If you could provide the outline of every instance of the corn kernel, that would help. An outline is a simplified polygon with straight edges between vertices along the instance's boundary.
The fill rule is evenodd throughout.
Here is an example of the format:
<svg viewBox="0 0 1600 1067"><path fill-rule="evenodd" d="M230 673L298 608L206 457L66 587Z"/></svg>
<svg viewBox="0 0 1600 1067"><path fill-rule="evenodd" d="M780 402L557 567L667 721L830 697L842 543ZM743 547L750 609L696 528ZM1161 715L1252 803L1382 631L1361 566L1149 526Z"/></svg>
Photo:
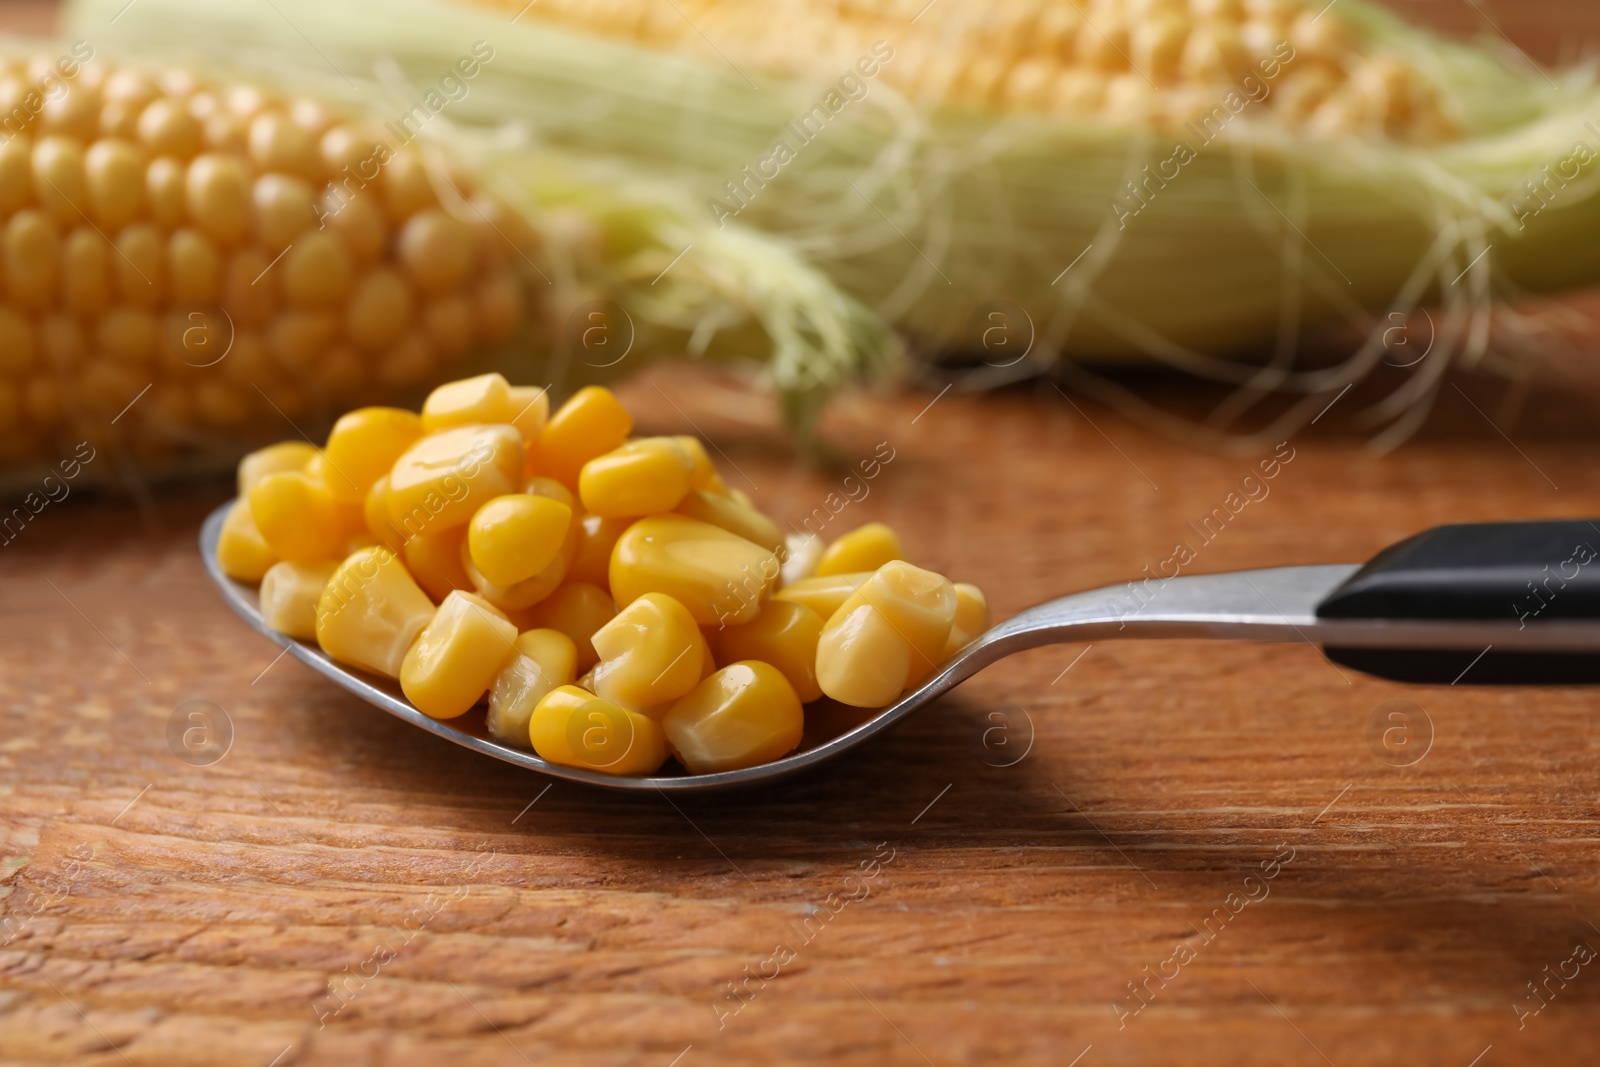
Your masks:
<svg viewBox="0 0 1600 1067"><path fill-rule="evenodd" d="M341 471L329 464L327 454L324 450L318 452L307 463L303 473L326 489L333 501L337 524L347 537L366 532L363 514L364 496L350 492L351 480ZM197 391L197 401L200 395Z"/></svg>
<svg viewBox="0 0 1600 1067"><path fill-rule="evenodd" d="M352 552L331 576L317 605L316 636L320 646L331 658L392 678L398 678L410 646L434 617L434 604L417 584L394 553L381 545Z"/></svg>
<svg viewBox="0 0 1600 1067"><path fill-rule="evenodd" d="M599 657L593 682L596 695L623 706L639 710L654 709L689 693L702 679L705 660L710 654L703 635L685 606L663 593L647 593L632 601L592 635L591 642Z"/></svg>
<svg viewBox="0 0 1600 1067"><path fill-rule="evenodd" d="M86 185L90 212L97 222L109 231L118 230L137 219L144 207L144 160L137 148L126 140L107 138L96 142L89 148L85 158Z"/></svg>
<svg viewBox="0 0 1600 1067"><path fill-rule="evenodd" d="M185 165L182 161L170 156L162 156L151 161L145 173L146 197L152 219L162 227L169 229L177 227L185 221L186 215Z"/></svg>
<svg viewBox="0 0 1600 1067"><path fill-rule="evenodd" d="M783 564L780 579L781 585L786 587L800 581L814 577L825 546L818 534L807 532L791 532L785 536Z"/></svg>
<svg viewBox="0 0 1600 1067"><path fill-rule="evenodd" d="M609 563L616 542L631 524L630 520L605 518L593 515L584 515L578 524L580 539L579 548L567 576L568 581L586 583L605 588L609 586Z"/></svg>
<svg viewBox="0 0 1600 1067"><path fill-rule="evenodd" d="M940 656L941 662L948 659L991 626L991 618L986 599L978 586L965 583L955 583L954 588L957 603L955 616L949 637Z"/></svg>
<svg viewBox="0 0 1600 1067"><path fill-rule="evenodd" d="M955 619L957 600L953 584L942 576L901 561L893 561L879 568L828 620L829 627L865 602L876 608L912 649L912 667L905 684L914 685L940 662Z"/></svg>
<svg viewBox="0 0 1600 1067"><path fill-rule="evenodd" d="M549 693L536 707L530 720L530 739L536 753L548 762L620 775L648 774L658 768L666 758L665 737L659 724L648 717L599 698L577 686L562 686Z"/></svg>
<svg viewBox="0 0 1600 1067"><path fill-rule="evenodd" d="M578 504L575 495L561 483L551 478L535 476L527 479L524 484L523 492L530 495L545 497L560 502L574 512L578 511Z"/></svg>
<svg viewBox="0 0 1600 1067"><path fill-rule="evenodd" d="M251 121L248 132L248 146L251 157L260 171L267 172L274 171L285 172L313 180L321 179L320 161L315 139L311 133L296 125L280 112L270 109L257 114Z"/></svg>
<svg viewBox="0 0 1600 1067"><path fill-rule="evenodd" d="M865 571L874 571L893 560L905 560L905 552L898 537L890 527L881 523L868 523L842 536L825 550L815 570L818 577Z"/></svg>
<svg viewBox="0 0 1600 1067"><path fill-rule="evenodd" d="M578 391L552 415L540 431L536 445L530 449L529 473L549 476L575 490L578 486L581 469L587 462L620 446L632 430L632 418L610 391L602 387L587 387Z"/></svg>
<svg viewBox="0 0 1600 1067"><path fill-rule="evenodd" d="M41 206L45 207L59 222L69 225L77 223L82 218L76 206L86 201L83 146L75 139L58 136L45 136L35 143L33 157L36 197Z"/></svg>
<svg viewBox="0 0 1600 1067"><path fill-rule="evenodd" d="M294 238L317 221L310 185L301 179L281 173L269 173L257 178L251 190L252 212L257 237L271 255L275 256L292 243Z"/></svg>
<svg viewBox="0 0 1600 1067"><path fill-rule="evenodd" d="M435 719L454 718L466 712L484 696L510 653L515 651L516 628L501 613L476 595L456 590L449 594L404 657L400 677L402 690L417 709Z"/></svg>
<svg viewBox="0 0 1600 1067"><path fill-rule="evenodd" d="M763 605L760 614L750 623L712 631L709 636L718 660L725 663L748 660L758 660L771 665L782 673L802 703L817 700L822 694L815 675L817 647L825 619L807 606L775 599Z"/></svg>
<svg viewBox="0 0 1600 1067"><path fill-rule="evenodd" d="M453 291L465 281L471 269L473 257L473 239L470 227L435 207L413 214L402 228L398 238L397 251L413 282L423 293L447 293ZM399 176L399 171L390 165L388 175L392 179Z"/></svg>
<svg viewBox="0 0 1600 1067"><path fill-rule="evenodd" d="M346 413L335 423L327 441L325 452L327 461L342 477L328 479L330 489L337 498L363 499L376 481L387 474L397 459L423 436L422 422L412 412L390 407L365 407Z"/></svg>
<svg viewBox="0 0 1600 1067"><path fill-rule="evenodd" d="M548 388L531 386L510 386L508 392L511 414L507 421L517 429L525 444L531 448L548 420L549 412ZM513 311L511 318L516 317Z"/></svg>
<svg viewBox="0 0 1600 1067"><path fill-rule="evenodd" d="M586 582L569 580L532 609L532 620L535 626L561 632L571 639L576 649L576 669L584 673L600 661L592 643L593 634L617 616L617 608L609 593L600 587Z"/></svg>
<svg viewBox="0 0 1600 1067"><path fill-rule="evenodd" d="M515 412L508 382L499 373L489 373L444 384L434 389L424 401L421 416L423 425L429 433L456 426L498 423L510 423Z"/></svg>
<svg viewBox="0 0 1600 1067"><path fill-rule="evenodd" d="M324 589L338 567L338 563L331 561L304 563L282 561L272 566L262 577L259 592L259 604L263 621L271 628L292 637L309 640L315 640L317 607Z"/></svg>
<svg viewBox="0 0 1600 1067"><path fill-rule="evenodd" d="M319 308L342 304L350 295L355 283L354 262L345 245L330 232L310 231L299 236L285 254L280 268L283 291L289 304L296 307Z"/></svg>
<svg viewBox="0 0 1600 1067"><path fill-rule="evenodd" d="M661 720L671 751L694 775L747 768L782 758L799 744L803 731L802 703L782 671L763 661L742 661L720 669L671 706Z"/></svg>
<svg viewBox="0 0 1600 1067"><path fill-rule="evenodd" d="M402 554L408 569L419 584L435 602L442 602L453 591L474 591L474 586L461 561L466 532L465 527L451 527L417 534L405 540Z"/></svg>
<svg viewBox="0 0 1600 1067"><path fill-rule="evenodd" d="M264 539L278 558L300 562L335 559L352 531L348 529L332 495L322 481L305 472L284 471L265 475L248 492L251 513Z"/></svg>
<svg viewBox="0 0 1600 1067"><path fill-rule="evenodd" d="M673 438L655 437L628 441L615 449L591 460L582 467L579 479L579 495L585 509L590 513L615 518L637 517L673 510L689 491L693 461Z"/></svg>
<svg viewBox="0 0 1600 1067"><path fill-rule="evenodd" d="M779 552L785 551L785 538L777 524L753 507L739 501L729 495L702 490L691 490L675 508L676 513L722 528L758 545Z"/></svg>
<svg viewBox="0 0 1600 1067"><path fill-rule="evenodd" d="M311 443L300 441L287 441L265 447L247 455L241 460L238 467L237 488L239 498L245 497L253 486L268 474L304 470L306 466L317 454L317 449Z"/></svg>
<svg viewBox="0 0 1600 1067"><path fill-rule="evenodd" d="M244 582L257 582L278 561L257 528L246 500L241 499L234 502L225 516L220 532L217 553L218 562L223 572L233 579Z"/></svg>
<svg viewBox="0 0 1600 1067"><path fill-rule="evenodd" d="M402 552L406 539L398 530L390 516L388 504L389 490L388 474L377 480L369 490L363 504L363 518L366 531L378 543L385 545L398 553Z"/></svg>
<svg viewBox="0 0 1600 1067"><path fill-rule="evenodd" d="M693 467L691 475L691 488L697 490L707 490L715 492L726 492L726 487L700 439L692 435L676 435L672 438L690 457Z"/></svg>
<svg viewBox="0 0 1600 1067"><path fill-rule="evenodd" d="M816 664L818 684L824 694L842 703L859 707L883 707L894 701L905 688L910 673L913 654L912 646L887 620L883 613L868 603L861 603L841 618L830 620L819 639Z"/></svg>
<svg viewBox="0 0 1600 1067"><path fill-rule="evenodd" d="M773 599L786 601L809 607L825 620L831 617L848 598L871 576L873 572L854 572L806 578L784 585L773 594Z"/></svg>
<svg viewBox="0 0 1600 1067"><path fill-rule="evenodd" d="M525 494L511 494L490 500L475 513L468 526L468 544L472 562L486 581L496 586L511 586L535 576L548 567L561 550L567 539L572 520L572 509L567 505L547 497Z"/></svg>
<svg viewBox="0 0 1600 1067"><path fill-rule="evenodd" d="M489 733L498 740L524 748L530 746L530 723L533 712L543 698L558 687L571 685L575 675L576 651L572 641L566 634L550 629L534 629L520 634L515 641L515 653L501 669L490 688L486 723Z"/></svg>
<svg viewBox="0 0 1600 1067"><path fill-rule="evenodd" d="M203 144L203 132L198 120L187 112L180 101L170 98L161 98L153 101L140 114L137 127L140 138L154 155L182 157L186 159L193 156Z"/></svg>
<svg viewBox="0 0 1600 1067"><path fill-rule="evenodd" d="M191 163L186 176L187 212L210 236L225 244L237 243L248 233L251 222L251 179L244 161L236 155L221 153L208 153L198 157Z"/></svg>
<svg viewBox="0 0 1600 1067"><path fill-rule="evenodd" d="M639 520L616 541L608 571L610 590L619 604L627 604L648 592L666 593L684 605L699 625L741 624L754 618L766 593L780 571L776 554L725 530L684 516L664 515Z"/></svg>
<svg viewBox="0 0 1600 1067"><path fill-rule="evenodd" d="M467 523L480 506L495 497L513 493L520 482L524 453L520 438L511 426L461 426L425 436L397 459L389 477L389 517L407 534Z"/></svg>
<svg viewBox="0 0 1600 1067"><path fill-rule="evenodd" d="M577 541L575 524L569 524L569 533L560 550L545 568L530 578L511 585L498 585L489 581L479 570L471 558L470 545L464 541L461 553L461 563L475 591L504 612L523 612L540 603L555 591L565 579L570 562L576 550Z"/></svg>

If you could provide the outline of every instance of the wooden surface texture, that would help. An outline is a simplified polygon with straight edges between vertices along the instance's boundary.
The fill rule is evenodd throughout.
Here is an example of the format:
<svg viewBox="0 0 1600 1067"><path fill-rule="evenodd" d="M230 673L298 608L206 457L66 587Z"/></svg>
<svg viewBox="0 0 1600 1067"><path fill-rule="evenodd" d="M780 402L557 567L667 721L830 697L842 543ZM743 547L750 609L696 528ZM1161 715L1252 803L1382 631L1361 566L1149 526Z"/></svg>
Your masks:
<svg viewBox="0 0 1600 1067"><path fill-rule="evenodd" d="M815 774L769 790L694 800L620 797L546 780L442 743L340 693L235 620L207 585L193 546L199 519L229 491L222 482L163 492L153 513L83 491L51 507L0 553L0 1064L335 1066L898 1064L1510 1065L1594 1062L1600 1013L1600 700L1593 691L1407 689L1334 668L1311 646L1109 643L1038 650L991 669L878 742ZM846 461L888 442L896 456L828 532L880 518L903 530L915 560L984 586L1001 616L1055 595L1139 576L1186 540L1198 549L1190 573L1290 563L1355 561L1420 528L1448 521L1600 514L1593 404L1540 392L1511 407L1503 381L1447 384L1428 430L1388 456L1364 449L1358 390L1287 444L1294 458L1206 545L1187 526L1225 503L1260 458L1193 449L1047 386L980 398L936 391L847 400L833 412L829 435ZM710 433L738 469L728 475L781 520L798 520L841 489L841 472L798 463L772 428L740 421L755 405L731 385L663 371L629 388L650 430ZM1492 12L1541 54L1594 13L1548 2ZM215 763L176 758L198 700L230 747ZM1408 8L1462 21L1455 5L1415 3Z"/></svg>
<svg viewBox="0 0 1600 1067"><path fill-rule="evenodd" d="M819 772L775 789L692 801L617 797L543 779L439 742L336 691L233 619L205 582L192 545L198 518L228 491L219 484L163 497L152 533L122 504L68 499L4 549L0 625L0 849L8 923L0 956L0 1059L8 1063L347 1064L672 1063L810 1062L1066 1064L1092 1044L1081 1063L1450 1064L1565 1063L1600 1035L1600 981L1581 968L1535 1017L1528 987L1600 937L1597 697L1590 691L1406 689L1333 668L1313 647L1152 643L1040 649L993 668L883 740ZM1050 596L1136 576L1187 540L1199 553L1190 571L1363 559L1390 541L1440 521L1600 513L1600 480L1582 410L1538 394L1515 422L1492 403L1500 385L1449 388L1433 430L1388 457L1370 455L1340 417L1360 410L1356 393L1288 446L1294 457L1208 545L1188 528L1241 486L1254 460L1193 451L1049 389L986 397L856 399L837 410L831 435L847 458L889 442L895 456L832 530L879 518L904 530L915 559L984 585L1002 616ZM777 517L797 521L839 487L839 474L796 465L774 434L723 418L748 406L741 394L697 378L662 372L629 391L650 429L706 429ZM213 729L231 723L231 750L206 767L178 761L170 730L190 700L213 703ZM1165 971L1143 1008L1126 985Z"/></svg>

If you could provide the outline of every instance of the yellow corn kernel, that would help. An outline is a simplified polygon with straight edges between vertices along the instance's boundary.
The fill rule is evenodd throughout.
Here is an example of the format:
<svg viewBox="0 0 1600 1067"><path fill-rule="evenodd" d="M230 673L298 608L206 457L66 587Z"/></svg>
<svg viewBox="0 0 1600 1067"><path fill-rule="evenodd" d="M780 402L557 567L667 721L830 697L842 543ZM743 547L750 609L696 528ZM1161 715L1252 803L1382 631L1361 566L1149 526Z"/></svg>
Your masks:
<svg viewBox="0 0 1600 1067"><path fill-rule="evenodd" d="M365 407L346 413L334 424L325 448L326 462L341 476L327 478L329 487L336 497L363 500L373 484L390 471L397 459L423 436L422 422L414 413L393 407Z"/></svg>
<svg viewBox="0 0 1600 1067"><path fill-rule="evenodd" d="M783 563L780 581L783 587L815 576L817 566L825 547L820 537L810 532L791 532L785 536Z"/></svg>
<svg viewBox="0 0 1600 1067"><path fill-rule="evenodd" d="M530 747L530 723L532 715L539 702L554 689L571 684L575 676L576 651L572 641L566 634L550 629L534 629L520 634L515 641L515 652L496 676L490 688L486 723L489 733L498 740L523 748Z"/></svg>
<svg viewBox="0 0 1600 1067"><path fill-rule="evenodd" d="M316 636L316 615L322 592L338 567L335 561L308 563L282 561L272 566L261 579L259 603L263 621L274 630L299 639L314 640Z"/></svg>
<svg viewBox="0 0 1600 1067"><path fill-rule="evenodd" d="M599 658L592 643L593 634L616 616L617 608L609 593L602 588L586 582L568 581L529 611L528 620L531 626L559 631L571 639L575 645L578 671L586 672L598 662Z"/></svg>
<svg viewBox="0 0 1600 1067"><path fill-rule="evenodd" d="M977 586L965 583L955 583L954 588L957 603L955 616L948 640L940 656L940 662L947 659L991 627L991 617L985 596Z"/></svg>
<svg viewBox="0 0 1600 1067"><path fill-rule="evenodd" d="M387 548L376 546L355 551L337 568L324 589L317 606L316 635L319 646L333 659L391 678L399 678L408 649L434 616L434 604L416 583L398 557Z"/></svg>
<svg viewBox="0 0 1600 1067"><path fill-rule="evenodd" d="M955 619L957 600L953 584L942 576L901 561L892 561L879 568L828 620L829 627L865 602L876 608L912 649L912 665L905 685L915 684L940 662Z"/></svg>
<svg viewBox="0 0 1600 1067"><path fill-rule="evenodd" d="M278 558L300 562L337 559L343 545L354 530L347 528L343 514L325 484L307 472L283 471L265 476L248 491L250 511L266 543Z"/></svg>
<svg viewBox="0 0 1600 1067"><path fill-rule="evenodd" d="M452 527L445 529L428 531L411 537L404 542L402 555L409 570L417 582L435 602L442 602L453 591L474 591L474 586L461 561L466 532L465 527Z"/></svg>
<svg viewBox="0 0 1600 1067"><path fill-rule="evenodd" d="M477 592L500 609L509 612L523 612L541 602L556 590L565 579L570 564L576 553L578 545L577 524L569 523L568 534L559 551L546 567L534 576L509 586L498 585L489 581L478 569L472 559L469 544L462 542L461 563Z"/></svg>
<svg viewBox="0 0 1600 1067"><path fill-rule="evenodd" d="M689 492L694 461L672 437L633 439L583 465L579 479L579 495L585 510L592 514L615 518L639 517L673 510Z"/></svg>
<svg viewBox="0 0 1600 1067"><path fill-rule="evenodd" d="M398 253L416 286L426 293L446 293L454 290L465 280L471 268L473 253L473 236L468 226L438 208L429 208L418 212L403 226L398 237ZM391 179L400 176L392 167L388 175Z"/></svg>
<svg viewBox="0 0 1600 1067"><path fill-rule="evenodd" d="M591 643L599 657L593 681L595 695L624 706L638 710L654 709L687 694L700 682L709 653L705 639L688 610L671 596L649 592L628 604L615 617L592 634Z"/></svg>
<svg viewBox="0 0 1600 1067"><path fill-rule="evenodd" d="M516 412L512 403L509 382L499 373L489 373L444 384L434 389L427 397L422 407L421 418L424 428L431 433L452 427L482 424L509 424Z"/></svg>
<svg viewBox="0 0 1600 1067"><path fill-rule="evenodd" d="M516 629L502 613L476 595L456 590L449 594L403 658L400 676L402 690L415 707L435 719L450 719L465 713L484 696L510 653L515 650Z"/></svg>
<svg viewBox="0 0 1600 1067"><path fill-rule="evenodd" d="M841 618L831 619L819 638L816 665L818 684L824 694L842 703L859 707L882 707L894 701L905 688L914 654L910 644L887 620L884 614L868 603L861 603Z"/></svg>
<svg viewBox="0 0 1600 1067"><path fill-rule="evenodd" d="M618 775L647 774L659 768L666 758L665 737L659 724L643 714L618 706L574 685L556 688L539 702L530 720L530 740L536 753L548 762Z"/></svg>
<svg viewBox="0 0 1600 1067"><path fill-rule="evenodd" d="M312 444L302 441L287 441L265 447L246 455L239 463L237 473L238 496L243 499L252 487L268 474L304 470L306 466L317 454L317 449Z"/></svg>
<svg viewBox="0 0 1600 1067"><path fill-rule="evenodd" d="M781 670L768 663L753 660L734 663L715 672L684 697L675 702L661 719L670 749L692 774L703 774L754 767L783 757L799 744L804 729L801 701Z"/></svg>
<svg viewBox="0 0 1600 1067"><path fill-rule="evenodd" d="M848 598L871 576L873 572L852 572L833 575L806 578L784 585L773 594L773 598L809 607L825 620L831 617Z"/></svg>
<svg viewBox="0 0 1600 1067"><path fill-rule="evenodd" d="M542 428L529 456L529 473L551 477L572 489L578 489L580 471L587 462L620 446L632 431L632 418L612 393L603 387L591 386L579 390L553 414Z"/></svg>
<svg viewBox="0 0 1600 1067"><path fill-rule="evenodd" d="M548 420L549 412L548 388L536 386L510 386L508 392L511 414L507 421L517 429L525 444L531 449ZM512 292L516 291L513 283ZM515 317L515 311L510 317Z"/></svg>
<svg viewBox="0 0 1600 1067"><path fill-rule="evenodd" d="M779 552L784 550L785 538L777 524L756 509L728 495L704 490L691 490L675 508L676 513L722 528L758 545Z"/></svg>
<svg viewBox="0 0 1600 1067"><path fill-rule="evenodd" d="M692 435L675 435L672 439L678 443L690 457L693 467L691 478L691 489L702 490L726 494L727 488L700 439Z"/></svg>
<svg viewBox="0 0 1600 1067"><path fill-rule="evenodd" d="M468 545L472 562L486 581L496 586L511 586L533 577L550 565L566 542L572 519L572 509L567 505L547 497L525 494L511 494L490 500L475 513L468 526Z"/></svg>
<svg viewBox="0 0 1600 1067"><path fill-rule="evenodd" d="M615 544L631 523L624 519L610 519L593 515L584 515L578 524L580 538L579 548L567 576L568 581L586 583L605 588L609 587L609 564Z"/></svg>
<svg viewBox="0 0 1600 1067"><path fill-rule="evenodd" d="M387 546L398 553L403 550L405 539L395 526L390 516L388 504L389 490L388 477L387 473L372 484L363 503L363 518L366 531L376 542Z"/></svg>
<svg viewBox="0 0 1600 1067"><path fill-rule="evenodd" d="M498 608L509 613L525 612L542 602L556 590L565 578L565 560L558 556L538 575L511 586L498 586L485 580L470 560L470 554L464 551L462 555L462 564L474 590Z"/></svg>
<svg viewBox="0 0 1600 1067"><path fill-rule="evenodd" d="M389 476L389 516L404 535L467 523L478 508L491 499L515 492L520 481L524 454L522 442L510 426L480 425L453 428L425 436L398 458Z"/></svg>
<svg viewBox="0 0 1600 1067"><path fill-rule="evenodd" d="M753 619L780 569L776 554L725 530L684 516L665 515L643 519L630 526L616 542L609 567L609 587L618 604L627 604L649 592L665 593L682 603L700 626L741 624Z"/></svg>
<svg viewBox="0 0 1600 1067"><path fill-rule="evenodd" d="M561 483L551 478L539 476L527 478L524 484L523 492L530 495L545 497L563 503L576 514L578 510L578 503L574 494Z"/></svg>
<svg viewBox="0 0 1600 1067"><path fill-rule="evenodd" d="M220 532L217 553L218 563L225 574L238 581L255 583L278 561L256 526L247 500L241 499L234 502L225 516Z"/></svg>
<svg viewBox="0 0 1600 1067"><path fill-rule="evenodd" d="M758 659L782 672L802 703L818 699L823 694L817 682L815 669L818 642L825 620L811 608L795 603L773 599L763 605L760 614L750 623L711 631L709 638L721 663Z"/></svg>
<svg viewBox="0 0 1600 1067"><path fill-rule="evenodd" d="M907 558L898 537L890 527L881 523L868 523L842 536L825 550L817 566L816 575L823 576L865 571L875 571L886 563Z"/></svg>

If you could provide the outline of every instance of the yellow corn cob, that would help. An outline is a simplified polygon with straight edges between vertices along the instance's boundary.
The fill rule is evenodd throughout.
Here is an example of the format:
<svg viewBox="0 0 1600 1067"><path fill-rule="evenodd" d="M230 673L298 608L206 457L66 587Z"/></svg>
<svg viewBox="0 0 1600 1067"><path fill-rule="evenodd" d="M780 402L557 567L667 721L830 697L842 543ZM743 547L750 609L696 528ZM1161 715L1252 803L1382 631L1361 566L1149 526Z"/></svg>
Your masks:
<svg viewBox="0 0 1600 1067"><path fill-rule="evenodd" d="M167 454L201 428L246 436L252 427L282 436L314 407L345 406L438 379L471 352L506 340L524 317L521 269L539 250L529 225L493 198L475 197L467 176L440 171L431 178L417 149L378 147L382 139L360 122L343 121L312 101L281 99L253 87L205 84L182 72L112 67L81 51L0 64L0 456L9 461L53 457L68 438L124 444L136 454ZM459 203L441 203L437 189L459 195Z"/></svg>
<svg viewBox="0 0 1600 1067"><path fill-rule="evenodd" d="M946 3L922 19L928 0L845 0L824 6L801 2L756 5L745 0L684 0L674 8L640 0L618 6L585 0L544 0L523 15L718 62L715 42L735 43L739 61L765 73L834 79L880 42L892 43L893 59L871 75L923 104L1042 113L1067 118L1096 117L1135 120L1173 127L1207 116L1224 94L1248 76L1261 80L1258 60L1293 68L1262 103L1323 136L1358 130L1410 141L1437 141L1453 135L1454 125L1424 74L1402 56L1368 49L1338 16L1324 18L1328 0L1127 0ZM477 0L514 12L526 6L513 0Z"/></svg>

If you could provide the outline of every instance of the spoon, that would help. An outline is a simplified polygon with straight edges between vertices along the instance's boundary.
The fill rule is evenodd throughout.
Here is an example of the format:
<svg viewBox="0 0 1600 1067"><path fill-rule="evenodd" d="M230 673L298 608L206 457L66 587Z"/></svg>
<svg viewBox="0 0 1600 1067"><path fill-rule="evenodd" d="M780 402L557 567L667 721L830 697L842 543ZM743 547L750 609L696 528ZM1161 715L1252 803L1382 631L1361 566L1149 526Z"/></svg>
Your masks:
<svg viewBox="0 0 1600 1067"><path fill-rule="evenodd" d="M315 646L271 630L262 620L255 590L224 575L216 558L220 531L228 504L205 519L199 540L204 566L226 600L250 625L339 686L405 722L475 751L549 776L619 790L697 793L774 781L822 764L866 742L986 667L1016 652L1048 644L1123 639L1231 639L1324 646L1329 660L1393 680L1438 684L1600 684L1600 564L1600 525L1586 521L1439 526L1390 548L1366 565L1295 566L1139 581L1064 597L1023 611L977 637L920 686L840 735L765 765L711 774L619 777L556 764L488 737L476 715L448 721L432 719L409 704L394 681L345 668Z"/></svg>

